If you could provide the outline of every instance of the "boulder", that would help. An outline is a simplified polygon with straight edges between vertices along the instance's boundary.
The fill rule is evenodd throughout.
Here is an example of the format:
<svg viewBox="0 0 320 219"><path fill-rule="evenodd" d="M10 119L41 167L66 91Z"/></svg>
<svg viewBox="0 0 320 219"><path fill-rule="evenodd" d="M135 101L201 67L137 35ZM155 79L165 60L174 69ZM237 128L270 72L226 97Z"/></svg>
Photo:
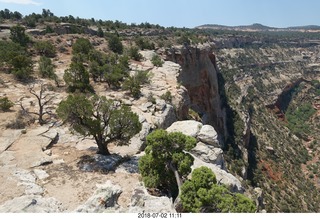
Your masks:
<svg viewBox="0 0 320 219"><path fill-rule="evenodd" d="M212 145L208 145L201 142L198 142L195 148L194 147L191 151L192 154L201 160L207 163L210 163L218 165L222 169L224 169L224 160L223 153L222 149L213 147Z"/></svg>
<svg viewBox="0 0 320 219"><path fill-rule="evenodd" d="M62 205L62 203L57 200L56 199L51 197L47 198L45 198L39 195L25 195L23 196L14 198L14 199L5 202L4 204L0 205L0 212L3 213L59 213L64 211L65 209Z"/></svg>
<svg viewBox="0 0 320 219"><path fill-rule="evenodd" d="M141 131L130 139L129 147L135 149L135 153L134 154L138 153L139 151L143 151L145 149L145 145L146 137L149 133L151 128L150 124L147 122L143 122Z"/></svg>
<svg viewBox="0 0 320 219"><path fill-rule="evenodd" d="M211 125L203 125L198 135L198 138L201 142L206 143L210 145L212 145L216 147L220 147L219 143L217 138L218 138L217 132L215 130Z"/></svg>
<svg viewBox="0 0 320 219"><path fill-rule="evenodd" d="M202 123L192 120L187 120L183 121L179 121L175 122L168 128L167 129L168 132L181 132L186 135L188 136L197 137L203 125L202 124Z"/></svg>
<svg viewBox="0 0 320 219"><path fill-rule="evenodd" d="M97 184L97 189L91 197L82 205L78 207L75 211L75 212L86 213L105 213L110 212L108 213L114 212L119 207L117 202L119 197L122 192L121 187L118 185L113 185L111 181L108 181L104 184Z"/></svg>

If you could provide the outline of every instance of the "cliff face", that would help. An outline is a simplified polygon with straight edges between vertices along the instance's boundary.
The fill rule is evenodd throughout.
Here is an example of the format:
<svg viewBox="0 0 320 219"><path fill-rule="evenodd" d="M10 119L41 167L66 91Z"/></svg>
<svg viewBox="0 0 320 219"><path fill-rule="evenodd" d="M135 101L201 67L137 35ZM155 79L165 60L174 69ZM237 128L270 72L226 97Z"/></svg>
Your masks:
<svg viewBox="0 0 320 219"><path fill-rule="evenodd" d="M166 59L178 63L182 69L178 77L178 82L188 90L188 94L190 98L190 104L189 108L198 113L201 118L203 123L206 124L212 125L218 133L224 135L225 131L224 125L225 121L220 99L215 55L213 53L213 44L205 44L197 47L190 46L181 46L172 48L166 51ZM182 116L186 119L187 115L185 110Z"/></svg>

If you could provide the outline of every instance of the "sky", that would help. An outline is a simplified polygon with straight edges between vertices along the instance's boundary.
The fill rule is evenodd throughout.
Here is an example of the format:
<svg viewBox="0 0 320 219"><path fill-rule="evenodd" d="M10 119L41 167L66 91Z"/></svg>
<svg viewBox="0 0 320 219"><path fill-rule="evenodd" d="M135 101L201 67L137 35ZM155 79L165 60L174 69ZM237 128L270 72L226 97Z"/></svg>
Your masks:
<svg viewBox="0 0 320 219"><path fill-rule="evenodd" d="M320 25L320 0L0 0L0 11L7 8L11 11L17 11L25 15L33 13L42 13L42 9L48 9L57 16L66 16L71 15L75 17L86 18L92 18L104 20L118 20L129 24L134 23L139 24L143 22L148 22L154 24L158 24L165 27L184 27L191 28L205 24L216 24L232 26L243 25L249 25L254 23L258 23L273 27L284 27L310 25Z"/></svg>

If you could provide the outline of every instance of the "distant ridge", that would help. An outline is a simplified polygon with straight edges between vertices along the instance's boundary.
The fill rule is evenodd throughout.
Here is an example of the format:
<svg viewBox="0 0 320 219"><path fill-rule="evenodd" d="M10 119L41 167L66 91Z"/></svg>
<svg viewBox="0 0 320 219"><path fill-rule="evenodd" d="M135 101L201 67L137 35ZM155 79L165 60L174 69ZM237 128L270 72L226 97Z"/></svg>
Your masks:
<svg viewBox="0 0 320 219"><path fill-rule="evenodd" d="M195 28L200 29L206 29L225 30L229 30L248 31L320 31L320 26L316 25L296 26L284 28L279 28L266 26L258 23L255 23L251 25L227 26L225 25L210 24L207 24L195 27Z"/></svg>

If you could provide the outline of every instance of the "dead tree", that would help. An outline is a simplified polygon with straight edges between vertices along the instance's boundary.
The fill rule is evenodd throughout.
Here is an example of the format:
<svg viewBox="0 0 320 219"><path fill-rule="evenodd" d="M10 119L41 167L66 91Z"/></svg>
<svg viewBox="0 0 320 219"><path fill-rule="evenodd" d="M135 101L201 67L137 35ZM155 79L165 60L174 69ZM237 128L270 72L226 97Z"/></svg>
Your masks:
<svg viewBox="0 0 320 219"><path fill-rule="evenodd" d="M36 112L30 112L26 109L24 107L22 103L22 99L20 102L20 105L23 111L30 113L28 114L33 114L37 116L38 118L39 124L42 125L47 123L47 121L44 117L47 115L51 117L53 116L52 109L52 107L48 107L48 106L56 96L56 95L51 94L46 92L47 90L47 86L42 83L40 85L40 90L38 93L35 89L35 88L34 84L28 88L30 94L31 94L36 97L38 105L39 110Z"/></svg>

